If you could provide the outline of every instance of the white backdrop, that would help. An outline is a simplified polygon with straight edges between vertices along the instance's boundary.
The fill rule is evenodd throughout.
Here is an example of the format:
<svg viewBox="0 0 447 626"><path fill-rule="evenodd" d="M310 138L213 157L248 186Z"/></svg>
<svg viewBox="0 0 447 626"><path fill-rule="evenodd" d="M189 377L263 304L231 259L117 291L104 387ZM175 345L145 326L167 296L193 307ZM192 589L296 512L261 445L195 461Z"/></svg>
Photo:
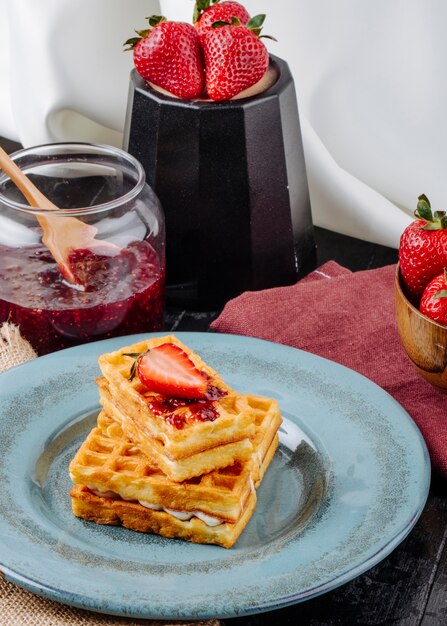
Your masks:
<svg viewBox="0 0 447 626"><path fill-rule="evenodd" d="M277 37L278 43L265 40L271 52L287 60L294 74L301 118L314 221L317 225L372 241L397 247L400 234L409 221L419 194L426 193L439 210L447 204L447 193L443 178L443 167L447 160L447 75L444 68L447 50L444 26L447 22L447 3L443 0L275 0L247 0L243 2L251 14L267 12L264 31ZM122 133L132 56L122 52L122 42L145 24L145 16L161 12L171 19L190 20L194 0L160 0L161 8L156 0L0 0L0 135L21 141L25 145L64 140L89 140L121 145Z"/></svg>

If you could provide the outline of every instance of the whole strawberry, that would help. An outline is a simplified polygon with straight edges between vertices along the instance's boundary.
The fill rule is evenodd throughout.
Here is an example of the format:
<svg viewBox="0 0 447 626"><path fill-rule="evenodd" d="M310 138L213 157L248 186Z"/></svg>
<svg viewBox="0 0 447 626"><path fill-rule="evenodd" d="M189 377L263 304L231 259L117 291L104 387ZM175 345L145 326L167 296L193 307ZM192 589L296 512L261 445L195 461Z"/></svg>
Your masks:
<svg viewBox="0 0 447 626"><path fill-rule="evenodd" d="M258 82L266 72L269 62L268 52L259 35L265 15L260 15L251 19L246 26L240 25L238 20L233 18L231 24L224 22L215 22L212 29L205 33L201 39L205 60L206 90L209 97L213 100L217 101L229 99Z"/></svg>
<svg viewBox="0 0 447 626"><path fill-rule="evenodd" d="M189 99L201 96L204 88L204 72L199 37L194 27L188 23L166 21L163 16L153 16L149 18L150 29L135 32L140 36L126 40L124 45L128 46L127 50L133 49L135 68L143 79L160 87L181 98Z"/></svg>
<svg viewBox="0 0 447 626"><path fill-rule="evenodd" d="M241 25L246 25L250 19L250 16L246 9L240 3L233 0L225 0L222 2L214 0L211 5L211 0L196 0L196 2L193 19L195 27L201 39L207 31L212 30L212 25L217 21L225 21L231 24L233 18L238 19Z"/></svg>
<svg viewBox="0 0 447 626"><path fill-rule="evenodd" d="M415 213L417 219L408 226L401 236L399 250L399 262L401 274L409 297L416 302L419 300L426 286L432 278L440 274L447 265L447 217L444 211L438 211L432 212L429 200L424 194L418 198L418 204Z"/></svg>
<svg viewBox="0 0 447 626"><path fill-rule="evenodd" d="M420 309L423 314L439 323L447 326L447 272L445 269L441 274L432 279L425 289L421 298Z"/></svg>

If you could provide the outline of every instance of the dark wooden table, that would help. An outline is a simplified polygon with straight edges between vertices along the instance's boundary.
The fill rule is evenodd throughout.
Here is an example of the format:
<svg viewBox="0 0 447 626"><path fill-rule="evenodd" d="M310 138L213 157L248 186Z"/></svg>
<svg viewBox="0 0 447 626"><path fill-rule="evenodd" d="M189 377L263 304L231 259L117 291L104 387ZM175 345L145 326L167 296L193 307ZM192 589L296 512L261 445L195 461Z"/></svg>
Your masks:
<svg viewBox="0 0 447 626"><path fill-rule="evenodd" d="M246 617L225 620L225 626L261 626L286 625L333 626L337 625L370 626L447 626L447 483L433 477L428 500L420 519L409 535L388 558L361 576L337 589L312 600L279 610ZM318 265L332 259L354 271L378 267L397 262L396 250L358 240L321 229L316 227L317 255ZM166 330L208 332L210 324L220 312L193 312L168 307L166 319ZM0 138L0 144L9 152L17 149L18 145ZM447 415L447 399L446 395L446 419Z"/></svg>

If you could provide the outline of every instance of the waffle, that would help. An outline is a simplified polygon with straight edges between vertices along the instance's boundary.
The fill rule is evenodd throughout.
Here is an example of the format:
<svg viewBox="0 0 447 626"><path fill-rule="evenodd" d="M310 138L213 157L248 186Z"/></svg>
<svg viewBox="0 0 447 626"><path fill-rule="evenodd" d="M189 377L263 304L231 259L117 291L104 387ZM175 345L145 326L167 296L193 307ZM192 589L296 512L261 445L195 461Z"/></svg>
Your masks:
<svg viewBox="0 0 447 626"><path fill-rule="evenodd" d="M248 438L207 449L184 458L176 459L171 459L167 456L165 447L159 439L147 437L134 421L130 419L121 406L111 394L106 379L102 378L97 381L100 393L100 402L106 413L120 423L128 438L136 444L146 456L151 459L172 481L183 481L198 476L216 469L225 467L235 462L242 462L249 459L253 451L252 441ZM244 405L248 401L244 397Z"/></svg>
<svg viewBox="0 0 447 626"><path fill-rule="evenodd" d="M247 524L254 510L256 503L256 496L254 492L250 494L243 513L236 523L229 522L215 526L208 526L198 518L194 517L186 521L182 521L163 511L154 511L134 502L129 502L122 500L115 500L93 494L87 487L80 485L75 485L70 492L74 514L79 517L99 524L120 525L135 531L154 533L169 538L179 538L196 543L205 543L216 544L226 548L231 548Z"/></svg>
<svg viewBox="0 0 447 626"><path fill-rule="evenodd" d="M252 478L255 488L258 487L269 465L278 446L278 431L282 423L282 418L279 409L277 401L261 396L247 394L246 398L255 421L255 435L252 440L254 450L252 454Z"/></svg>
<svg viewBox="0 0 447 626"><path fill-rule="evenodd" d="M237 462L225 468L216 470L194 479L178 483L171 480L126 437L120 424L103 410L98 417L97 427L92 430L70 464L70 474L73 482L89 487L96 495L143 503L147 507L207 515L226 523L234 523L240 518L254 488L258 486L272 458L278 444L277 431L281 421L276 401L249 395L247 399L255 415L256 425L256 435L253 442L254 451L246 462Z"/></svg>
<svg viewBox="0 0 447 626"><path fill-rule="evenodd" d="M108 354L104 354L99 357L99 365L103 375L107 381L113 404L117 407L120 415L124 417L122 425L127 434L136 441L144 449L144 441L157 442L158 447L168 460L175 461L230 443L240 442L240 446L245 449L247 444L243 440L254 436L254 422L253 415L248 406L245 396L239 394L225 384L215 371L205 364L200 357L183 344L174 335L170 335L144 341ZM225 396L213 402L218 417L212 421L202 421L195 419L189 407L182 407L172 412L169 420L155 414L149 406L153 401L164 397L147 390L136 377L130 382L129 377L134 358L124 355L128 353L139 353L164 343L172 343L183 349L199 370L205 374L210 385L226 392ZM210 469L209 463L207 468L196 466L197 475ZM175 425L175 418L182 421L181 426ZM148 456L153 452L153 445L147 450Z"/></svg>
<svg viewBox="0 0 447 626"><path fill-rule="evenodd" d="M181 538L197 543L213 543L229 548L234 544L253 513L256 503L256 490L278 446L278 429L282 421L276 401L258 396L240 394L226 385L222 379L193 352L173 336L166 336L144 341L99 357L99 363L103 377L97 380L102 408L97 422L70 464L70 474L75 484L70 493L75 516L101 524L121 525L137 531L154 533L170 538ZM136 376L130 381L134 358L127 354L139 354L164 343L174 343L184 351L207 380L210 399L203 401L168 398L147 389Z"/></svg>

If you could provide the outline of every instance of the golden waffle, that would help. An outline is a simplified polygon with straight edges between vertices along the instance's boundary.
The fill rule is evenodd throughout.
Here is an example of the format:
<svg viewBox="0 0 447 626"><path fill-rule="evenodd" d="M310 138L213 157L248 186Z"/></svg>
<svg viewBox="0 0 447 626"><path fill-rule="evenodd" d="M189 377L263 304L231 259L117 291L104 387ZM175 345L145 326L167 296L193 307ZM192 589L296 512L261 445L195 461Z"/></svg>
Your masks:
<svg viewBox="0 0 447 626"><path fill-rule="evenodd" d="M159 508L187 513L197 513L211 516L225 522L236 522L240 517L253 490L259 483L277 447L277 433L281 420L276 401L254 396L246 396L255 415L256 431L252 456L245 463L237 462L230 466L181 483L172 481L124 435L121 425L103 411L99 414L97 427L92 430L70 464L70 476L75 483L87 486L97 495L107 494L109 497L144 503L145 507Z"/></svg>
<svg viewBox="0 0 447 626"><path fill-rule="evenodd" d="M76 485L71 490L72 507L75 515L81 518L101 524L122 525L132 530L158 534L168 538L179 538L196 543L205 543L216 544L226 548L231 548L247 524L254 510L256 503L256 496L254 492L249 495L243 514L236 523L227 522L216 526L208 526L198 518L194 517L186 521L182 521L163 511L153 511L137 503L111 499L93 494L86 486Z"/></svg>
<svg viewBox="0 0 447 626"><path fill-rule="evenodd" d="M120 404L112 396L106 380L102 378L97 381L100 393L100 402L106 413L120 423L128 438L136 444L146 456L151 459L172 481L183 481L219 468L225 467L237 461L242 462L249 459L253 451L253 446L251 440L247 438L234 442L224 444L178 459L171 459L167 456L165 447L159 439L145 436L136 423L127 416ZM244 403L248 406L245 398Z"/></svg>
<svg viewBox="0 0 447 626"><path fill-rule="evenodd" d="M99 357L99 364L102 372L108 383L113 402L117 407L120 413L126 417L122 425L127 434L137 440L140 446L144 446L144 440L156 440L163 448L164 455L171 460L181 459L229 443L240 442L254 435L253 415L248 406L245 397L237 393L225 384L215 371L205 364L200 357L183 344L173 334L144 341L108 354L104 354ZM154 414L149 407L150 402L162 396L149 391L142 385L137 376L131 382L129 379L130 371L134 358L125 356L125 353L139 353L164 343L173 343L185 351L196 367L208 377L209 384L224 391L227 395L214 402L218 417L212 421L201 421L194 419L190 410L186 406L174 411L173 415L186 420L181 428L177 428L172 422ZM197 475L207 470L197 468ZM246 447L245 441L241 446Z"/></svg>
<svg viewBox="0 0 447 626"><path fill-rule="evenodd" d="M266 397L249 394L245 397L254 416L256 432L252 440L254 450L252 454L252 479L256 489L263 478L265 472L271 461L278 445L278 437L277 433L282 423L282 418L279 409L277 401Z"/></svg>

